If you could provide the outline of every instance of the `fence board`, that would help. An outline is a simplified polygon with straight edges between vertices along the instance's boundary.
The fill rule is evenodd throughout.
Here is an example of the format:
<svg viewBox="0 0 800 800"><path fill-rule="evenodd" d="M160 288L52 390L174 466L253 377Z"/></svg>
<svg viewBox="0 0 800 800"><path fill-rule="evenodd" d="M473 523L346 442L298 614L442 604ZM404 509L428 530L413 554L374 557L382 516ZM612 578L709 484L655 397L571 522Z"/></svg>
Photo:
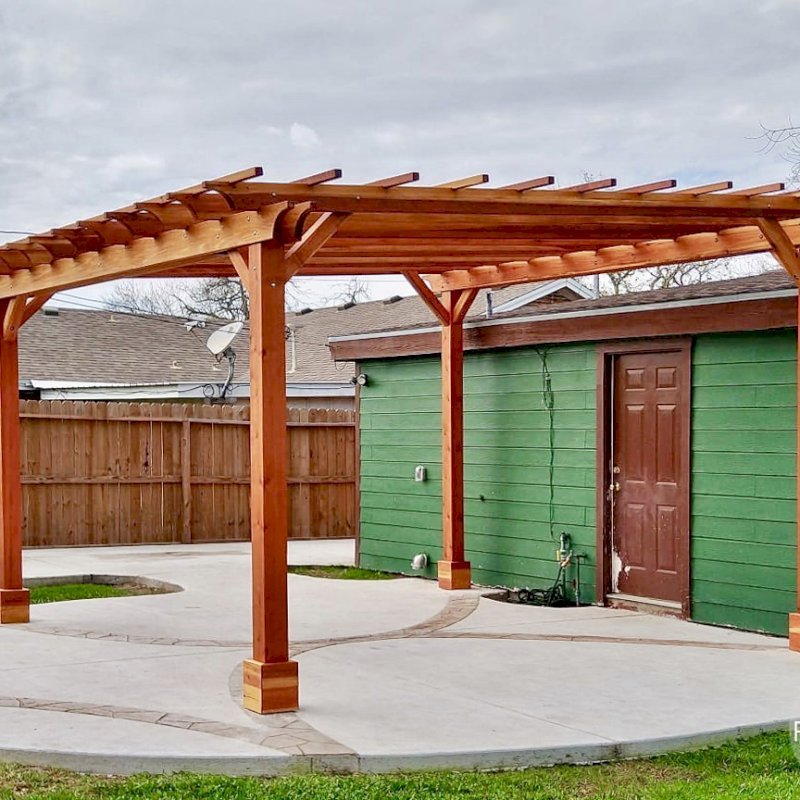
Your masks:
<svg viewBox="0 0 800 800"><path fill-rule="evenodd" d="M232 541L249 539L249 410L247 406L211 406L187 404L117 403L27 400L20 403L22 421L21 468L23 488L23 537L27 547L189 542ZM350 411L322 409L288 409L290 522L290 538L350 537L355 535L355 414Z"/></svg>

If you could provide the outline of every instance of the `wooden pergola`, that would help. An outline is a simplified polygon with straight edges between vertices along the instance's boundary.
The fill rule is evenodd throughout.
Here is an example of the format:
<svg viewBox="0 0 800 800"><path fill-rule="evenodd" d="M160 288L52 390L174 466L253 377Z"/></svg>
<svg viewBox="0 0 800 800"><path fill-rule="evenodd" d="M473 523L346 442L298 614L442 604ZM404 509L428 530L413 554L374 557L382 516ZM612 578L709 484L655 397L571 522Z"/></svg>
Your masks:
<svg viewBox="0 0 800 800"><path fill-rule="evenodd" d="M295 276L403 274L441 322L442 331L443 560L438 564L439 584L444 589L468 588L471 577L464 547L463 452L463 321L479 288L771 251L792 276L800 281L800 193L786 192L780 183L733 191L730 181L677 190L672 179L619 189L612 178L558 189L549 175L497 188L483 187L489 178L482 174L431 187L414 187L418 173L408 173L360 185L338 184L339 169L285 183L255 181L263 172L256 167L0 246L0 623L21 623L29 620L29 596L22 583L17 331L55 292L123 277L239 276L250 294L253 626L253 657L244 663L244 706L262 714L298 707L298 665L289 658L287 591L287 494L284 308L286 282ZM800 650L800 614L792 615L790 646Z"/></svg>

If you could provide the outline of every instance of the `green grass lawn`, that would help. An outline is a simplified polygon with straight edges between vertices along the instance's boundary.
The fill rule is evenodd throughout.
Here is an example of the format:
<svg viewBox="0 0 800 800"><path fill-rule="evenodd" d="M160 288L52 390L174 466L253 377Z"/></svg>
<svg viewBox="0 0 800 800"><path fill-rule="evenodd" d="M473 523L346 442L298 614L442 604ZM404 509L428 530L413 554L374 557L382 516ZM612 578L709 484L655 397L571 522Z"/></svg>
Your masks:
<svg viewBox="0 0 800 800"><path fill-rule="evenodd" d="M349 580L391 580L397 578L396 574L347 566L310 565L289 566L289 572L293 574L322 578Z"/></svg>
<svg viewBox="0 0 800 800"><path fill-rule="evenodd" d="M88 583L78 583L47 586L38 586L30 588L30 604L39 604L75 600L113 597L128 596L138 593L133 589L120 586L112 586Z"/></svg>
<svg viewBox="0 0 800 800"><path fill-rule="evenodd" d="M517 772L491 773L442 772L403 775L338 777L310 776L276 779L206 777L189 775L119 778L83 776L74 773L0 765L0 799L16 798L62 800L131 800L135 798L213 800L276 800L286 798L306 800L411 800L451 798L485 800L667 800L787 800L800 797L800 766L792 753L788 733L766 735L711 750L601 766L544 768Z"/></svg>
<svg viewBox="0 0 800 800"><path fill-rule="evenodd" d="M32 587L30 591L31 604L37 604L86 599L117 597L153 593L143 587L125 586L112 586L88 583L70 584ZM347 580L391 580L399 576L389 573L346 566L333 566L305 565L288 567L291 573L313 577Z"/></svg>

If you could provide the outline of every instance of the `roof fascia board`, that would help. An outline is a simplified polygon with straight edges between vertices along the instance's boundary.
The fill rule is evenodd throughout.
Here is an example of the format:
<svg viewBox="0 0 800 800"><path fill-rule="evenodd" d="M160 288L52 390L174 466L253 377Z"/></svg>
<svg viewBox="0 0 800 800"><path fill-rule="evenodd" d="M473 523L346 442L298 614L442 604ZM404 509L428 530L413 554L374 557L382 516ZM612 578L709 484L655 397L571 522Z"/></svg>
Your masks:
<svg viewBox="0 0 800 800"><path fill-rule="evenodd" d="M505 325L528 324L547 321L574 319L631 313L695 307L758 300L776 299L797 296L798 292L794 289L784 289L759 292L742 293L731 295L720 295L711 297L653 303L642 303L625 306L609 307L568 312L557 312L545 314L530 314L526 316L474 321L465 323L464 329L491 327ZM436 333L441 330L437 325L430 327L358 334L343 336L333 336L328 338L329 343L354 341Z"/></svg>

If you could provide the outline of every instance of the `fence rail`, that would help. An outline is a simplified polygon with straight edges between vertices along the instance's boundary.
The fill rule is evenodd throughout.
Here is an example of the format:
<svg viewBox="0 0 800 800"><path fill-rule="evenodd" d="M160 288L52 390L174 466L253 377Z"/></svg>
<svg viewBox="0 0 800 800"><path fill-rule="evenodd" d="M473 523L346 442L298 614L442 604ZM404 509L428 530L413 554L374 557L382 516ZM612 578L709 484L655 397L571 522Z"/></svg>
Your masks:
<svg viewBox="0 0 800 800"><path fill-rule="evenodd" d="M22 401L21 469L23 488L23 533L25 546L119 545L145 543L235 541L249 539L249 407L183 404ZM293 538L324 538L354 536L356 515L356 485L355 416L353 411L322 409L289 409L289 535Z"/></svg>

